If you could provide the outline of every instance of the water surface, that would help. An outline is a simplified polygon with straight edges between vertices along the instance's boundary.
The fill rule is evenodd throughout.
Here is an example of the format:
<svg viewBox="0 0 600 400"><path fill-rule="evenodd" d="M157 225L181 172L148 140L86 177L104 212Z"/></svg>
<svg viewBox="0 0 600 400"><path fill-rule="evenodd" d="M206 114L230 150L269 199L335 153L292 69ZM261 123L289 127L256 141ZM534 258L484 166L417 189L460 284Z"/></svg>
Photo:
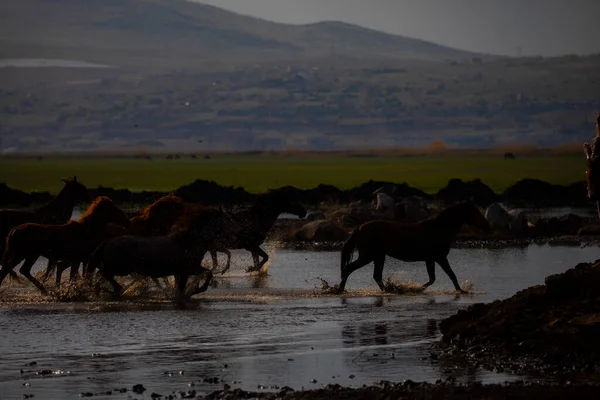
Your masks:
<svg viewBox="0 0 600 400"><path fill-rule="evenodd" d="M430 290L418 295L381 295L371 277L373 269L369 266L355 272L349 279L346 296L322 296L320 276L331 284L339 283L339 253L278 250L266 247L272 258L268 277L249 277L242 271L252 263L249 253L235 251L231 275L217 279L217 285L198 297L184 309L178 309L169 303L123 304L119 305L98 303L10 304L0 309L0 395L2 399L21 398L25 394L35 394L36 398L51 399L74 398L83 392L98 393L142 383L147 389L144 399L154 392L162 394L193 389L199 394L222 388L223 384L255 390L260 386L289 386L295 389L320 387L331 382L356 387L382 380L436 381L452 375L463 381L501 382L514 377L482 370L441 367L431 361L428 346L440 337L437 325L440 320L473 303L505 298L526 287L543 283L544 276L564 271L577 263L595 260L600 252L597 247L553 247L545 245L514 249L451 250L450 261L460 281L470 280L477 295L459 296L452 293L452 284L438 267L438 279ZM422 263L403 263L388 259L383 276L424 283L428 277ZM126 398L135 394L129 392L94 398ZM34 373L41 370L51 370L59 373L41 376ZM219 377L219 383L201 382L209 377Z"/></svg>

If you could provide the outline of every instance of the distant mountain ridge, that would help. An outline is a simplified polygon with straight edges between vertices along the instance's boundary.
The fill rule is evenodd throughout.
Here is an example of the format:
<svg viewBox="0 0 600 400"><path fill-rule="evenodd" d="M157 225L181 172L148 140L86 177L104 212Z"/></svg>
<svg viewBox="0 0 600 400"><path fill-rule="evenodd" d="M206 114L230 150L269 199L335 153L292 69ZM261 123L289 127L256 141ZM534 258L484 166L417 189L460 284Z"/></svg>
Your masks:
<svg viewBox="0 0 600 400"><path fill-rule="evenodd" d="M425 59L429 60L460 59L482 56L476 53L459 50L429 42L386 33L341 22L329 21L303 25L292 25L277 23L239 14L201 3L182 0L8 0L0 3L0 46L2 58L47 57L69 58L120 65L141 66L157 63L188 66L217 61L303 60L334 55L359 58L392 59Z"/></svg>

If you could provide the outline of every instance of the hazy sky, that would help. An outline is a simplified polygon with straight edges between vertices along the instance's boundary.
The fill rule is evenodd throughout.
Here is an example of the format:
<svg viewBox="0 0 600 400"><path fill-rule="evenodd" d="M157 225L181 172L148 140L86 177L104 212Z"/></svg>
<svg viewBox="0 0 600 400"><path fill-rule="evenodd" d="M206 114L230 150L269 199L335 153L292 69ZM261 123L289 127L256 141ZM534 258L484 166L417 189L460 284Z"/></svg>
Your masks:
<svg viewBox="0 0 600 400"><path fill-rule="evenodd" d="M203 3L215 5L243 14L251 15L274 21L290 23L307 23L325 20L336 20L348 22L388 32L426 40L466 50L499 54L516 55L517 47L521 47L523 55L548 55L600 53L600 0L198 0Z"/></svg>

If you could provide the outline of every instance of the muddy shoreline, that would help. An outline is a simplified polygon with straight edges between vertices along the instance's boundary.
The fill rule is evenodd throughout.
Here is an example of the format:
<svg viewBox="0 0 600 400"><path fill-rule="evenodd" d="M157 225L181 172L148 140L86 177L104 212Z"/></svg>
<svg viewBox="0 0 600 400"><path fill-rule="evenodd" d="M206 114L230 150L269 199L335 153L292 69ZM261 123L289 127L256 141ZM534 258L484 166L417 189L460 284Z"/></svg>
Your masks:
<svg viewBox="0 0 600 400"><path fill-rule="evenodd" d="M492 385L470 384L466 385L456 384L450 380L433 384L408 381L397 383L382 382L378 385L365 387L357 389L343 387L339 385L328 385L324 388L315 390L295 391L289 388L274 392L250 392L237 389L216 391L206 396L196 397L200 399L263 399L267 400L276 399L342 399L346 400L355 399L428 399L432 400L441 399L449 400L470 398L483 399L530 399L536 397L547 399L562 399L572 396L579 399L596 398L600 387L593 385L554 385L524 382L508 383L501 385Z"/></svg>
<svg viewBox="0 0 600 400"><path fill-rule="evenodd" d="M600 308L598 301L600 294L600 264L597 259L594 263L581 263L563 273L547 276L544 284L530 287L520 291L509 298L488 303L477 303L440 322L439 327L443 336L437 347L436 357L451 363L461 361L471 365L497 371L518 374L534 374L563 382L571 381L600 383L600 346L596 345L600 330Z"/></svg>

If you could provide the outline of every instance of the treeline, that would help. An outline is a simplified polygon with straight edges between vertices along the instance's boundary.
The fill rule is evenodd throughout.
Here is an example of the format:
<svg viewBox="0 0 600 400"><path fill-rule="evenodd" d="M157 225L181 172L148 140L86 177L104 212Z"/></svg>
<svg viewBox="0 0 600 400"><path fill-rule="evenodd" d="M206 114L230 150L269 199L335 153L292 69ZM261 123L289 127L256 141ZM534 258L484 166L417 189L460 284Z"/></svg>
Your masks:
<svg viewBox="0 0 600 400"><path fill-rule="evenodd" d="M471 181L465 181L458 179L451 179L446 186L433 195L428 194L418 188L414 188L405 183L397 183L371 180L353 188L344 190L340 189L335 186L322 184L312 189L300 189L289 186L284 188L292 193L303 203L308 206L317 206L323 203L336 204L346 204L356 201L371 201L374 197L373 193L382 187L386 187L400 197L417 196L446 205L461 201L471 200L483 208L494 202L499 201L519 207L549 207L570 206L585 207L591 204L587 198L585 182L577 182L566 186L553 184L535 179L524 179L507 188L503 193L497 193L478 179ZM198 180L178 188L170 193L180 197L186 201L210 205L219 205L232 206L252 203L256 195L247 192L244 188L220 185L212 181ZM91 190L94 196L107 196L117 203L137 205L147 205L169 193L154 191L133 192L127 189L108 188L100 186ZM28 193L8 187L6 184L0 184L0 207L25 207L37 205L50 201L53 197L49 192L38 192Z"/></svg>

